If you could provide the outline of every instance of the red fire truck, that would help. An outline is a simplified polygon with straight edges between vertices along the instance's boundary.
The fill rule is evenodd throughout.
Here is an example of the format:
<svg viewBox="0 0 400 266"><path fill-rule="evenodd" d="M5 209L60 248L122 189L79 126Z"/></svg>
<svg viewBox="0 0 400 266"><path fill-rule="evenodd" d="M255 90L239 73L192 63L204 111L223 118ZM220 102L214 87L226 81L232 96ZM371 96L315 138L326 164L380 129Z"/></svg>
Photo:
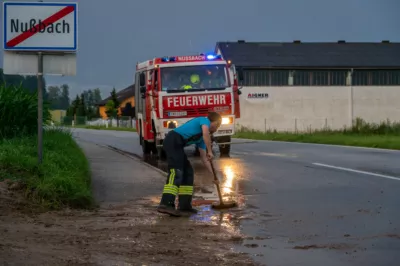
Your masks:
<svg viewBox="0 0 400 266"><path fill-rule="evenodd" d="M237 79L234 65L229 61L224 60L221 55L205 54L200 55L163 57L145 61L137 64L135 79L135 104L136 126L142 148L144 154L157 154L163 158L162 143L167 133L171 130L195 117L206 116L210 110L220 113L223 117L222 124L218 131L213 134L214 139L219 145L220 154L229 156L231 137L235 131L235 119L240 117L239 95L241 94Z"/></svg>

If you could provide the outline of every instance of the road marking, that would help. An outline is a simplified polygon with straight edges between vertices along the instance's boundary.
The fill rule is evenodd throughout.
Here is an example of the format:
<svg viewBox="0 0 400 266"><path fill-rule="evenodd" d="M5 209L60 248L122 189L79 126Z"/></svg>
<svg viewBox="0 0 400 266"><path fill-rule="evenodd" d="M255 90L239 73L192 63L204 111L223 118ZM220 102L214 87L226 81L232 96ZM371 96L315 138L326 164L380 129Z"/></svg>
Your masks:
<svg viewBox="0 0 400 266"><path fill-rule="evenodd" d="M294 154L291 154L275 153L260 152L254 151L235 151L231 153L233 154L242 155L262 156L279 157L286 157L297 158L298 156Z"/></svg>
<svg viewBox="0 0 400 266"><path fill-rule="evenodd" d="M313 165L330 168L340 170L351 172L368 175L380 177L395 180L400 181L400 177L396 177L385 175L369 172L357 170L354 169L341 167L330 165L318 163L312 163Z"/></svg>

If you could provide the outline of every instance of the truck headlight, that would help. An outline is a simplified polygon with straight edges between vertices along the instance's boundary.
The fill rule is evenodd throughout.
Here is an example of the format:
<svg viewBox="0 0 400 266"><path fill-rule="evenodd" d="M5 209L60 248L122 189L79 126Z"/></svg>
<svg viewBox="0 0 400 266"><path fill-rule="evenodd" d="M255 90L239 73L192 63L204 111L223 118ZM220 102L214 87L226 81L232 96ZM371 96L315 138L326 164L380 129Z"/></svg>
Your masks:
<svg viewBox="0 0 400 266"><path fill-rule="evenodd" d="M164 128L171 128L169 129L173 128L176 128L178 126L178 122L176 121L165 121L163 122Z"/></svg>
<svg viewBox="0 0 400 266"><path fill-rule="evenodd" d="M232 124L233 122L233 118L231 117L223 117L222 120L222 125Z"/></svg>

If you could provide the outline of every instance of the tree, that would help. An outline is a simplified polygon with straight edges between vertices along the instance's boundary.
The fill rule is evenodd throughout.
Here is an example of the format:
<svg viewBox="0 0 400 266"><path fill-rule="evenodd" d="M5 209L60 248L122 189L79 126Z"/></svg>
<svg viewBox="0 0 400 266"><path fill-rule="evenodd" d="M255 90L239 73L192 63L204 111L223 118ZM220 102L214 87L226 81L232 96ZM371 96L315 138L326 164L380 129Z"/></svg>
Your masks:
<svg viewBox="0 0 400 266"><path fill-rule="evenodd" d="M80 98L78 94L75 99L72 103L70 108L71 112L71 114L70 112L71 116L75 116L77 112L78 106L79 108Z"/></svg>
<svg viewBox="0 0 400 266"><path fill-rule="evenodd" d="M99 103L102 99L101 93L99 88L97 88L93 90L93 99L95 104Z"/></svg>
<svg viewBox="0 0 400 266"><path fill-rule="evenodd" d="M124 108L122 108L122 116L129 116L130 118L134 118L135 116L135 109L129 101L128 103L126 103Z"/></svg>
<svg viewBox="0 0 400 266"><path fill-rule="evenodd" d="M38 81L36 76L27 76L23 79L22 83L23 87L27 89L31 92L35 92L37 89L37 83ZM45 83L43 84L43 88L46 88ZM43 77L43 82L45 82L44 79ZM44 96L45 98L45 93Z"/></svg>
<svg viewBox="0 0 400 266"><path fill-rule="evenodd" d="M113 107L116 111L115 117L114 115L113 118L114 116L117 120L117 127L119 127L119 119L118 115L119 117L118 111L120 107L120 102L118 101L117 94L115 89L114 87L111 93L110 92L111 96L111 100L113 103Z"/></svg>
<svg viewBox="0 0 400 266"><path fill-rule="evenodd" d="M110 100L106 103L105 108L105 113L106 113L108 118L113 118L117 117L118 110L115 107L114 101Z"/></svg>
<svg viewBox="0 0 400 266"><path fill-rule="evenodd" d="M61 103L60 101L61 95L61 91L59 87L57 86L50 86L47 88L48 94L48 100L50 103L50 108L54 110L55 109L61 109L60 107Z"/></svg>
<svg viewBox="0 0 400 266"><path fill-rule="evenodd" d="M86 116L87 111L86 109L85 98L83 93L82 93L80 98L80 100L78 95L78 97L79 101L78 99L78 104L76 114L78 116Z"/></svg>
<svg viewBox="0 0 400 266"><path fill-rule="evenodd" d="M114 87L111 93L110 92L111 96L111 100L113 101L114 105L114 106L117 110L120 106L120 102L118 101L117 94L115 89Z"/></svg>
<svg viewBox="0 0 400 266"><path fill-rule="evenodd" d="M17 86L17 87L21 85L26 89L33 94L37 92L37 76L31 75L32 76L12 75L5 75L2 68L0 68L0 84L6 84L6 86ZM47 98L46 81L44 77L43 79L43 98L46 102Z"/></svg>
<svg viewBox="0 0 400 266"><path fill-rule="evenodd" d="M69 86L67 84L63 84L62 86L61 84L61 88L60 105L60 109L65 110L67 110L70 105L69 90Z"/></svg>
<svg viewBox="0 0 400 266"><path fill-rule="evenodd" d="M0 68L0 85L3 85L4 81L5 82L3 70L4 69Z"/></svg>

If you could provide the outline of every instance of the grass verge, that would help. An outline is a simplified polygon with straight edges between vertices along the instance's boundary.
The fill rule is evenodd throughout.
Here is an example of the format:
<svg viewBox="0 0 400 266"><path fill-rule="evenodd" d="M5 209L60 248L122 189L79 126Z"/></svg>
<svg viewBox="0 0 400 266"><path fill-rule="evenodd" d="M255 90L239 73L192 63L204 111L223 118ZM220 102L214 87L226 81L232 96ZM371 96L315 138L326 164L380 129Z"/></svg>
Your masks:
<svg viewBox="0 0 400 266"><path fill-rule="evenodd" d="M261 132L243 128L235 133L234 137L258 140L270 140L295 142L310 143L327 144L353 146L400 150L400 123L385 121L378 124L376 123L367 123L358 117L354 122L353 127L341 130L328 130L330 129L321 130L305 133L275 132L277 131Z"/></svg>
<svg viewBox="0 0 400 266"><path fill-rule="evenodd" d="M136 132L136 129L132 128L114 127L108 127L108 128L104 126L100 126L84 125L77 125L73 127L78 128L92 129L99 130L106 130L123 131ZM72 126L71 128L73 128Z"/></svg>
<svg viewBox="0 0 400 266"><path fill-rule="evenodd" d="M43 163L38 166L37 151L37 136L31 136L19 138L14 138L0 141L0 180L8 179L18 181L22 184L27 197L47 208L52 209L58 209L62 207L69 206L75 208L90 208L94 206L91 189L89 164L83 152L73 139L69 130L61 129L48 129L44 131L43 144Z"/></svg>
<svg viewBox="0 0 400 266"><path fill-rule="evenodd" d="M241 138L259 140L269 140L282 141L295 142L308 143L327 144L351 146L368 147L374 148L393 149L400 150L400 136L388 135L368 135L348 134L344 134L340 132L322 133L306 133L302 134L286 133L278 133L272 132L268 133L245 131L240 131L233 136L236 138Z"/></svg>

